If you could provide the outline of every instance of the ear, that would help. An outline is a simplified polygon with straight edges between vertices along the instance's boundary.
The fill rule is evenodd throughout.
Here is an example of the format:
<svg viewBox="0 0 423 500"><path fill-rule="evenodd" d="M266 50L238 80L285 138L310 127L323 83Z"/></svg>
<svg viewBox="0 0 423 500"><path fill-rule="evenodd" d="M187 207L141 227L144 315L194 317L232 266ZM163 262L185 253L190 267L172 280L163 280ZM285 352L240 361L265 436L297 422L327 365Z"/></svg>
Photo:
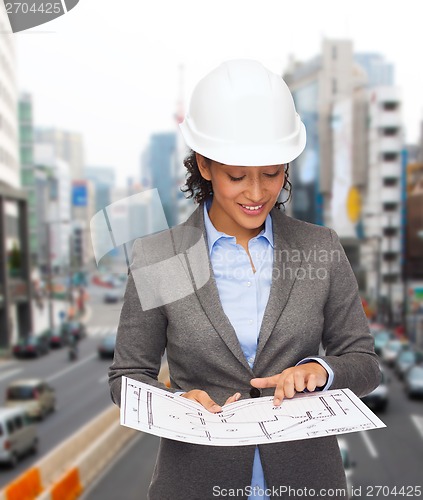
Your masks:
<svg viewBox="0 0 423 500"><path fill-rule="evenodd" d="M210 181L211 181L210 160L207 158L198 153L194 153L196 154L196 159L199 170L201 175L205 180Z"/></svg>

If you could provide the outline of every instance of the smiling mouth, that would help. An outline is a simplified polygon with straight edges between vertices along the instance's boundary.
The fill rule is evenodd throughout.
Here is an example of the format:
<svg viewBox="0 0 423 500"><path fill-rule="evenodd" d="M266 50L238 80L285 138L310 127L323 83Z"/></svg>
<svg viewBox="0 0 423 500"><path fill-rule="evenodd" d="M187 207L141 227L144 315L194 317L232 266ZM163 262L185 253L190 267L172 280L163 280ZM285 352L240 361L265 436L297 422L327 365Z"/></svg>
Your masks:
<svg viewBox="0 0 423 500"><path fill-rule="evenodd" d="M263 207L263 203L262 205L252 206L245 205L241 204L242 207L246 209L251 211L255 211L261 209Z"/></svg>

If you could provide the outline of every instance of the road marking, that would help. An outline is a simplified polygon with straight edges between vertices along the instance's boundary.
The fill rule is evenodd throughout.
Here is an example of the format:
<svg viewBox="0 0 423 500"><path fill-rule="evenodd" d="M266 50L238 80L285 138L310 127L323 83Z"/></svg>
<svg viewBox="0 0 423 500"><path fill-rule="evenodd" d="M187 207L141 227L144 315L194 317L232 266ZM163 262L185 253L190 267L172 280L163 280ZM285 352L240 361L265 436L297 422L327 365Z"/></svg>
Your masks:
<svg viewBox="0 0 423 500"><path fill-rule="evenodd" d="M21 368L17 368L4 373L0 375L0 381L10 377L22 371L22 369Z"/></svg>
<svg viewBox="0 0 423 500"><path fill-rule="evenodd" d="M97 336L100 331L101 331L101 327L89 327L88 330L88 335L91 336Z"/></svg>
<svg viewBox="0 0 423 500"><path fill-rule="evenodd" d="M420 434L420 435L423 439L423 417L421 416L416 415L412 415L410 416L417 429Z"/></svg>
<svg viewBox="0 0 423 500"><path fill-rule="evenodd" d="M62 376L70 371L71 371L85 363L91 360L97 356L97 353L92 354L86 358L78 362L73 364L57 373L46 379L49 383L53 380Z"/></svg>
<svg viewBox="0 0 423 500"><path fill-rule="evenodd" d="M359 433L361 436L364 442L366 447L373 458L378 458L378 453L375 447L368 434L368 431L363 431Z"/></svg>
<svg viewBox="0 0 423 500"><path fill-rule="evenodd" d="M103 383L107 381L109 377L108 378L108 374L106 374L106 375L100 378L98 382L101 383Z"/></svg>
<svg viewBox="0 0 423 500"><path fill-rule="evenodd" d="M84 323L87 323L90 319L92 315L92 308L87 304L85 304L86 311L84 317Z"/></svg>
<svg viewBox="0 0 423 500"><path fill-rule="evenodd" d="M109 334L112 334L117 331L117 327L111 328L112 327L102 326L99 326L95 327L88 327L88 336L93 337L99 337L103 336L103 337Z"/></svg>
<svg viewBox="0 0 423 500"><path fill-rule="evenodd" d="M11 365L16 365L17 363L16 359L12 359L8 360L4 360L0 361L0 367L3 368L7 367Z"/></svg>

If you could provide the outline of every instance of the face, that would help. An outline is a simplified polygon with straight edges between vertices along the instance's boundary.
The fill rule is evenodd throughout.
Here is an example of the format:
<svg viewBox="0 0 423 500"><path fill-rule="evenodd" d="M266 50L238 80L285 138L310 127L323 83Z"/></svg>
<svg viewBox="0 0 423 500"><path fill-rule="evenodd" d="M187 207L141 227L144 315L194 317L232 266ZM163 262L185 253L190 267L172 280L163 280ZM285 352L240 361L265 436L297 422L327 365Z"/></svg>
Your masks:
<svg viewBox="0 0 423 500"><path fill-rule="evenodd" d="M197 162L201 175L212 183L213 191L213 199L209 214L210 218L217 230L245 240L255 236L261 231L266 217L275 204L283 186L285 177L284 170L284 165L276 165L252 167L226 165L207 159L197 153Z"/></svg>

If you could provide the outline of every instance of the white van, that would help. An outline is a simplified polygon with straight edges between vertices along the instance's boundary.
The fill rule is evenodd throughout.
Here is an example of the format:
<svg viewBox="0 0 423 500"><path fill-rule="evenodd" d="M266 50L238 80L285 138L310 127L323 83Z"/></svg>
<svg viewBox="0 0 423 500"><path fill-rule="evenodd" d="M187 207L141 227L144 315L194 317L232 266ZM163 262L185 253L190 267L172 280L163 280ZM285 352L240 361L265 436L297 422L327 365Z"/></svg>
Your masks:
<svg viewBox="0 0 423 500"><path fill-rule="evenodd" d="M16 466L19 459L29 453L36 453L38 448L38 438L36 425L30 420L26 412L23 408L3 408L0 408L0 462L9 464L12 467Z"/></svg>

